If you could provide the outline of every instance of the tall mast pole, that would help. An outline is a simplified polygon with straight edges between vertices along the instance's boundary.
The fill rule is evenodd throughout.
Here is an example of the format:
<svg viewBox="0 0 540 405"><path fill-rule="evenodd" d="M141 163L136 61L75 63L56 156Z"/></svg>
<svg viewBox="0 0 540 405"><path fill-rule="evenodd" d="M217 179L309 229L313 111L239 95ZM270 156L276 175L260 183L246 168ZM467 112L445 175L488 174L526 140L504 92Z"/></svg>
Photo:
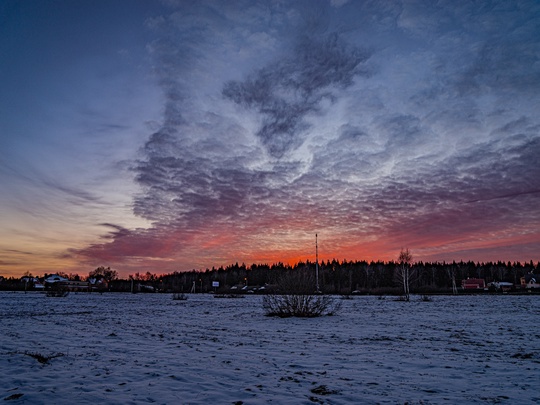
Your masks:
<svg viewBox="0 0 540 405"><path fill-rule="evenodd" d="M319 287L319 274L318 257L318 241L317 239L318 237L316 232L316 290L317 294L320 290Z"/></svg>

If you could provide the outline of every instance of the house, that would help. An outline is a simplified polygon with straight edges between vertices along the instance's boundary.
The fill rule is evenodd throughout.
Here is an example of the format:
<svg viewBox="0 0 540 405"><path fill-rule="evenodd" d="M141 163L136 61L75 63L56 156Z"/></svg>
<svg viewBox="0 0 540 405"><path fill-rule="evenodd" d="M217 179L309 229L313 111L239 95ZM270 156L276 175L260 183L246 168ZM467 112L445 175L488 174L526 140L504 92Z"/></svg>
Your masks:
<svg viewBox="0 0 540 405"><path fill-rule="evenodd" d="M29 276L25 276L21 278L21 281L25 283L25 286L29 287L33 287L33 289L37 289L40 290L44 288L44 286L39 279L40 278Z"/></svg>
<svg viewBox="0 0 540 405"><path fill-rule="evenodd" d="M81 281L72 281L62 276L55 274L49 276L44 279L44 284L47 290L48 289L67 291L89 291L90 287L89 282ZM39 286L35 288L40 288Z"/></svg>
<svg viewBox="0 0 540 405"><path fill-rule="evenodd" d="M532 289L539 288L540 290L540 275L536 275L531 272L532 273L525 274L525 276L521 278L521 287L527 289Z"/></svg>
<svg viewBox="0 0 540 405"><path fill-rule="evenodd" d="M490 291L501 291L506 292L514 289L514 284L510 282L500 282L497 281L489 283L488 282L487 286Z"/></svg>
<svg viewBox="0 0 540 405"><path fill-rule="evenodd" d="M59 274L53 274L44 279L44 283L47 284L51 284L59 282L67 282L68 280L68 279L58 275Z"/></svg>
<svg viewBox="0 0 540 405"><path fill-rule="evenodd" d="M462 280L462 288L465 290L482 290L486 287L485 280L483 279L473 278L469 278L465 280Z"/></svg>
<svg viewBox="0 0 540 405"><path fill-rule="evenodd" d="M90 286L88 282L80 281L68 281L59 283L70 291L90 291Z"/></svg>
<svg viewBox="0 0 540 405"><path fill-rule="evenodd" d="M88 284L90 289L93 290L105 290L108 288L108 284L104 278L100 276L98 277L93 277L88 279Z"/></svg>

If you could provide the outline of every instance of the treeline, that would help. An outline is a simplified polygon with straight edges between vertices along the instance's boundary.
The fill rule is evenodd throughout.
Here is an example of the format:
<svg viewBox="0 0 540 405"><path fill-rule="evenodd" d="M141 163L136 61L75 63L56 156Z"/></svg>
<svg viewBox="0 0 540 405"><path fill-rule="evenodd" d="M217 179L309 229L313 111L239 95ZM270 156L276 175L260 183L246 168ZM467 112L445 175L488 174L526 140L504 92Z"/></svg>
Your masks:
<svg viewBox="0 0 540 405"><path fill-rule="evenodd" d="M160 274L147 273L130 275L127 279L119 279L114 271L114 278L108 280L107 291L141 291L141 286L150 287L155 291L170 292L239 292L254 291L259 292L272 291L282 277L291 272L309 272L315 275L316 263L307 261L292 265L280 263L272 264L253 264L247 267L244 263L217 268ZM501 262L477 263L471 261L467 262L440 263L418 262L412 264L410 286L412 293L451 292L453 284L460 288L462 280L470 278L484 279L486 283L498 281L511 282L519 289L521 277L529 273L540 274L540 262L536 263ZM330 294L349 294L353 293L388 294L393 293L400 294L402 287L396 262L338 261L323 261L318 265L319 285L322 292ZM20 279L2 278L0 282L0 290L22 290L26 287ZM95 274L101 267L88 274ZM76 277L81 280L86 277Z"/></svg>
<svg viewBox="0 0 540 405"><path fill-rule="evenodd" d="M208 292L255 291L259 292L271 291L286 273L303 271L316 274L316 263L307 261L292 265L280 263L272 264L253 264L248 266L243 263L200 271L196 270L159 275L148 273L142 275L138 274L131 276L129 280L118 280L111 282L110 287L125 291L131 288L131 278L136 283L152 286L157 290L168 292ZM410 286L413 293L444 292L451 292L454 281L459 288L463 279L476 278L484 279L486 283L497 281L511 282L519 287L521 277L528 273L540 274L540 262L523 264L516 262L477 263L472 262L434 263L417 262L412 265ZM393 293L400 294L402 287L398 274L398 263L394 262L341 261L333 260L319 263L319 288L323 293L334 294L368 293L372 294L385 293ZM219 282L219 287L214 286Z"/></svg>

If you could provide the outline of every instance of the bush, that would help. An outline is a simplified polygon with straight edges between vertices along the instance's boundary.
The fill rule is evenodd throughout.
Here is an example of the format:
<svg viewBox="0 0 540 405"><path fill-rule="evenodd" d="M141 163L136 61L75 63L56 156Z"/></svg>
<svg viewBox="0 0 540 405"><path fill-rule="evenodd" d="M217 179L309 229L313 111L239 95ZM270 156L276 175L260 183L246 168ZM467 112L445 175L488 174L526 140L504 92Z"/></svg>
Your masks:
<svg viewBox="0 0 540 405"><path fill-rule="evenodd" d="M290 317L315 317L334 314L341 308L341 302L336 301L332 296L315 293L316 284L313 275L306 270L292 271L285 275L279 280L276 293L268 294L263 297L263 307L267 316Z"/></svg>
<svg viewBox="0 0 540 405"><path fill-rule="evenodd" d="M30 352L26 351L22 354L24 354L33 358L37 360L39 363L44 364L48 364L49 360L60 357L64 356L64 354L62 353L57 353L46 356L36 352Z"/></svg>

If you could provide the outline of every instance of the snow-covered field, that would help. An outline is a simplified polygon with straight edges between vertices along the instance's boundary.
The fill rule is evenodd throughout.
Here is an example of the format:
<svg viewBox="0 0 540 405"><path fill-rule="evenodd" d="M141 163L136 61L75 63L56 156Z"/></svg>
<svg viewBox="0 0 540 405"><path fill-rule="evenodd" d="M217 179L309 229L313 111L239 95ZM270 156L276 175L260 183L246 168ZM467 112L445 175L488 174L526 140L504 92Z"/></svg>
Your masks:
<svg viewBox="0 0 540 405"><path fill-rule="evenodd" d="M260 296L248 296L242 299L217 299L209 295L189 295L188 301L174 301L171 294L72 293L66 298L51 298L39 293L0 292L0 398L11 403L44 404L119 403L200 404L311 404L316 403L341 404L540 403L540 296L440 296L429 302L421 302L416 296L411 303L397 302L392 298L360 297L344 301L339 315L309 319L264 317ZM44 364L32 357L31 353L54 357Z"/></svg>

